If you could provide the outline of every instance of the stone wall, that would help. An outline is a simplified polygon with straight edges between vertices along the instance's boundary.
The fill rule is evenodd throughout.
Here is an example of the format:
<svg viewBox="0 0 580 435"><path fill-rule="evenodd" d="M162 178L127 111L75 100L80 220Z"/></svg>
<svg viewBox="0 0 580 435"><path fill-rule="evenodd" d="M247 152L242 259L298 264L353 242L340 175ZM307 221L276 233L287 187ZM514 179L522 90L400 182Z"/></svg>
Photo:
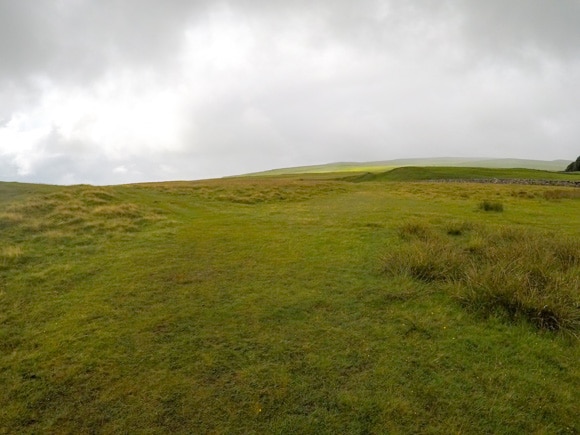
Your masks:
<svg viewBox="0 0 580 435"><path fill-rule="evenodd" d="M529 185L560 186L567 187L576 187L580 188L580 180L551 180L529 179L499 179L495 178L493 179L450 179L432 180L430 181L462 183L475 183L498 184L506 184Z"/></svg>

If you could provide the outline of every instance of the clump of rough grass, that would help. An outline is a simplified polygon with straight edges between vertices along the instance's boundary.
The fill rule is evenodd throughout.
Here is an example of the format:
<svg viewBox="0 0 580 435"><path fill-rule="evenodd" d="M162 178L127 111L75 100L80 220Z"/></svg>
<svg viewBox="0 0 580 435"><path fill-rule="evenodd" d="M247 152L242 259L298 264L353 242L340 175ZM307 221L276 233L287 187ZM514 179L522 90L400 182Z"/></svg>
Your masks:
<svg viewBox="0 0 580 435"><path fill-rule="evenodd" d="M89 190L84 190L81 194L82 199L84 203L91 205L99 205L106 204L110 202L116 198L110 193L100 189L87 189Z"/></svg>
<svg viewBox="0 0 580 435"><path fill-rule="evenodd" d="M474 229L473 223L468 222L451 222L445 225L446 234L452 236L460 236L465 234Z"/></svg>
<svg viewBox="0 0 580 435"><path fill-rule="evenodd" d="M0 249L0 266L5 267L9 266L13 264L17 263L22 260L24 252L21 246L13 245L8 245L10 246L5 246Z"/></svg>
<svg viewBox="0 0 580 435"><path fill-rule="evenodd" d="M334 181L288 179L256 178L231 179L227 184L219 180L208 180L197 182L181 182L142 184L140 188L151 189L173 195L185 195L213 201L227 202L246 205L254 205L267 203L290 202L299 202L330 194L345 192L349 189L344 183Z"/></svg>
<svg viewBox="0 0 580 435"><path fill-rule="evenodd" d="M503 212L504 210L503 204L501 202L485 200L479 204L479 208L484 211L499 212Z"/></svg>
<svg viewBox="0 0 580 435"><path fill-rule="evenodd" d="M457 295L460 301L469 309L487 315L498 313L506 315L510 320L525 319L541 329L554 331L558 330L567 331L575 334L580 328L580 306L578 302L578 293L580 289L580 281L577 275L567 274L562 275L544 270L536 266L530 267L519 263L513 264L502 264L494 266L488 263L482 267L469 269Z"/></svg>
<svg viewBox="0 0 580 435"><path fill-rule="evenodd" d="M124 202L111 192L91 187L77 187L45 195L38 195L23 202L11 204L5 212L0 215L0 228L10 228L14 231L29 235L34 234L41 237L45 234L60 234L64 237L80 233L87 234L107 234L114 235L119 233L136 231L145 223L158 220L160 216L152 211L147 212L137 205Z"/></svg>
<svg viewBox="0 0 580 435"><path fill-rule="evenodd" d="M511 320L524 319L543 330L564 331L576 335L580 329L580 240L511 227L503 227L496 229L468 226L470 230L461 232L462 237L458 238L457 231L449 231L449 227L440 229L423 224L421 231L410 231L407 223L400 228L400 235L405 242L399 249L389 252L383 259L383 271L391 276L404 276L425 283L445 285L453 289L456 297L467 309L484 315L503 314Z"/></svg>
<svg viewBox="0 0 580 435"><path fill-rule="evenodd" d="M0 229L8 228L20 224L24 219L22 214L14 212L5 212L0 214Z"/></svg>
<svg viewBox="0 0 580 435"><path fill-rule="evenodd" d="M548 190L543 193L544 198L548 200L572 199L580 199L580 190L571 188L569 189L562 189Z"/></svg>
<svg viewBox="0 0 580 435"><path fill-rule="evenodd" d="M451 282L459 279L463 271L463 258L460 252L454 249L452 245L441 239L436 239L432 240L418 240L405 245L399 250L389 252L383 259L384 271L390 275L395 276L406 276L426 283L435 282Z"/></svg>
<svg viewBox="0 0 580 435"><path fill-rule="evenodd" d="M121 204L105 205L99 206L94 208L93 213L99 215L109 218L138 218L142 216L142 213L138 206L134 204L129 204L123 203Z"/></svg>
<svg viewBox="0 0 580 435"><path fill-rule="evenodd" d="M409 240L415 238L422 240L429 240L435 238L435 233L432 227L425 223L417 220L413 220L405 223L398 228L398 233L401 238L405 240Z"/></svg>

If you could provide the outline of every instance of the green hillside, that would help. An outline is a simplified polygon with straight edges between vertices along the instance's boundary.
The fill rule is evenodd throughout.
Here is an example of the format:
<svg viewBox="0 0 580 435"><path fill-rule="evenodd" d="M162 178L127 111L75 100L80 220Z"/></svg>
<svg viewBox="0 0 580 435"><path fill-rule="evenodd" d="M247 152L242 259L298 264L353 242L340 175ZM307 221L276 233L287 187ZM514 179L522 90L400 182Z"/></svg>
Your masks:
<svg viewBox="0 0 580 435"><path fill-rule="evenodd" d="M504 180L541 180L580 181L580 175L576 173L566 173L529 169L508 169L496 168L466 167L400 167L388 171L375 173L369 172L363 174L345 177L345 179L352 181L408 181L431 180L495 180L499 179Z"/></svg>
<svg viewBox="0 0 580 435"><path fill-rule="evenodd" d="M402 159L368 162L343 162L318 165L296 167L276 169L252 174L251 175L273 176L278 175L305 174L347 172L383 172L394 168L410 166L419 167L431 166L458 167L501 168L507 169L512 168L532 169L557 172L564 171L569 162L565 160L544 161L540 160L518 159L461 158L456 158L448 157L446 158L426 158Z"/></svg>
<svg viewBox="0 0 580 435"><path fill-rule="evenodd" d="M568 187L424 182L435 174L449 179L449 169L408 168L377 175L374 182L359 183L308 176L247 177L192 182L150 183L110 187L76 186L66 187L0 183L0 434L41 433L343 433L580 433L580 389L580 189ZM452 169L463 179L473 169Z"/></svg>

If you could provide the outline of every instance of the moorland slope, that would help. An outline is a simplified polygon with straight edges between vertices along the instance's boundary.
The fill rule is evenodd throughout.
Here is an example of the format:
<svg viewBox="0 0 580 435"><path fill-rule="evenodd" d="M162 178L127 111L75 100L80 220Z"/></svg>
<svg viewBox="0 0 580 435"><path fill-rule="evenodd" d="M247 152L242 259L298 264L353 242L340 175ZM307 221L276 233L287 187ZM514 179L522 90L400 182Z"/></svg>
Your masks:
<svg viewBox="0 0 580 435"><path fill-rule="evenodd" d="M579 433L580 374L580 253L580 203L577 187L426 182L418 168L414 176L382 175L362 184L324 176L250 177L214 180L101 187L0 184L0 433Z"/></svg>

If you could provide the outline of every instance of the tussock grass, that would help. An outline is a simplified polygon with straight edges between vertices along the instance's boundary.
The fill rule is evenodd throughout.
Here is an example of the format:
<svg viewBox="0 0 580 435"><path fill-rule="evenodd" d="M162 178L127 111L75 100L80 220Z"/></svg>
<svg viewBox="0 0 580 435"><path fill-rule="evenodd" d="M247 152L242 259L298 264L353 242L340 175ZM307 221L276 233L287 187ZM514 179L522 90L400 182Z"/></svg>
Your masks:
<svg viewBox="0 0 580 435"><path fill-rule="evenodd" d="M484 211L501 212L505 211L504 210L503 204L501 202L485 200L479 204L479 208Z"/></svg>
<svg viewBox="0 0 580 435"><path fill-rule="evenodd" d="M419 239L413 241L399 249L395 249L388 253L383 260L385 272L392 276L400 275L407 276L427 283L440 281L441 282L458 280L463 272L463 256L450 243L442 243L442 239L437 238L433 239Z"/></svg>
<svg viewBox="0 0 580 435"><path fill-rule="evenodd" d="M199 199L249 205L283 202L300 202L327 195L347 191L348 187L345 183L334 181L312 179L312 180L276 178L241 178L239 179L231 179L226 182L219 180L209 180L194 182L146 183L137 186L150 190L155 189L164 193L182 196L189 196Z"/></svg>
<svg viewBox="0 0 580 435"><path fill-rule="evenodd" d="M399 227L398 232L401 238L408 240L413 238L417 238L421 240L427 240L431 239L435 237L435 233L432 228L433 227L421 221L414 220L405 223Z"/></svg>
<svg viewBox="0 0 580 435"><path fill-rule="evenodd" d="M546 271L538 266L523 265L519 263L511 264L503 262L495 265L488 264L467 270L466 275L458 292L457 297L468 309L482 313L487 316L493 314L505 315L511 320L525 319L541 329L555 331L560 330L577 336L580 326L580 307L578 297L580 290L580 280L577 272L560 274Z"/></svg>
<svg viewBox="0 0 580 435"><path fill-rule="evenodd" d="M561 189L547 190L543 193L543 197L548 200L574 199L580 199L580 189L575 188L575 189L572 188L568 189Z"/></svg>
<svg viewBox="0 0 580 435"><path fill-rule="evenodd" d="M0 229L8 228L22 223L24 219L23 215L21 213L11 212L0 213Z"/></svg>
<svg viewBox="0 0 580 435"><path fill-rule="evenodd" d="M510 320L525 319L541 329L567 332L576 335L580 329L580 240L547 234L509 226L497 228L477 227L467 224L462 227L463 240L442 235L459 235L456 226L452 232L414 223L401 226L400 235L407 243L386 255L383 260L384 271L391 276L403 275L425 283L444 283L452 285L456 296L467 309L481 313L487 316L498 313L507 315Z"/></svg>
<svg viewBox="0 0 580 435"><path fill-rule="evenodd" d="M519 189L521 190L516 190L511 193L511 196L516 198L529 199L534 199L538 197L542 197L542 194L538 195L538 191L532 191L525 189Z"/></svg>
<svg viewBox="0 0 580 435"><path fill-rule="evenodd" d="M0 214L0 227L10 227L15 231L24 234L50 234L53 239L55 234L74 235L79 232L104 234L108 233L112 235L124 232L133 232L146 222L158 220L160 214L150 211L145 211L137 205L123 201L112 193L103 190L90 187L77 187L53 193L31 197L22 202L11 204L4 213Z"/></svg>
<svg viewBox="0 0 580 435"><path fill-rule="evenodd" d="M115 200L115 196L109 192L104 190L96 189L85 189L80 193L84 203L92 205L99 205L106 204L110 202Z"/></svg>
<svg viewBox="0 0 580 435"><path fill-rule="evenodd" d="M453 221L445 224L445 231L447 235L454 236L460 236L465 234L474 229L474 225L472 223L464 221Z"/></svg>
<svg viewBox="0 0 580 435"><path fill-rule="evenodd" d="M6 267L12 264L17 263L23 259L24 250L21 246L17 246L11 245L13 246L5 246L0 249L0 266Z"/></svg>
<svg viewBox="0 0 580 435"><path fill-rule="evenodd" d="M137 205L133 204L117 204L115 205L105 205L96 207L93 211L94 214L103 216L109 218L121 217L122 218L134 218L134 219L142 217L142 212Z"/></svg>

